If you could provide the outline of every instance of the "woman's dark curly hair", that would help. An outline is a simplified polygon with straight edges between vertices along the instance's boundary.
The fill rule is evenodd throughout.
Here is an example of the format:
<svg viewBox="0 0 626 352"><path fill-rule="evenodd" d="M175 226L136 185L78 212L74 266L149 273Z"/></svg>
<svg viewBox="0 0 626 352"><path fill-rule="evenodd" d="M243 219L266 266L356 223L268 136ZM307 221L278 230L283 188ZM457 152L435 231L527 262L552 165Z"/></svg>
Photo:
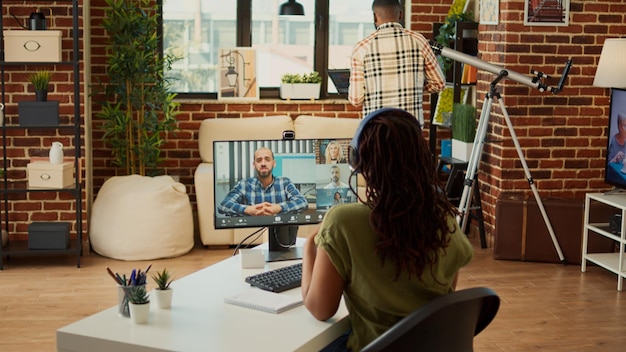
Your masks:
<svg viewBox="0 0 626 352"><path fill-rule="evenodd" d="M437 259L436 251L447 248L449 241L448 234L456 230L448 226L448 216L455 214L453 207L440 189L440 183L437 178L435 162L416 118L406 111L395 109L385 109L366 123L359 137L357 152L358 158L354 168L360 172L366 182L366 200L359 199L372 209L369 220L371 226L380 237L375 249L383 264L387 258L397 263L396 280L403 271L421 278L424 269L433 265Z"/></svg>

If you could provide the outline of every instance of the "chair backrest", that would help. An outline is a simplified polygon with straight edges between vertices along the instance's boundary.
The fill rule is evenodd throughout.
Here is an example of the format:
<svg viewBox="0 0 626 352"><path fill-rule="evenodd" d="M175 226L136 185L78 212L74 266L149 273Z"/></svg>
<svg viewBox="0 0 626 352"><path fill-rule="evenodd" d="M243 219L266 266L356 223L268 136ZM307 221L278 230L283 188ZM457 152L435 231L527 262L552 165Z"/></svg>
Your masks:
<svg viewBox="0 0 626 352"><path fill-rule="evenodd" d="M386 351L453 351L458 352L473 351L473 338L491 323L499 308L500 299L492 289L483 287L478 287L456 291L434 299L410 314L398 322L387 331L365 347L361 352Z"/></svg>

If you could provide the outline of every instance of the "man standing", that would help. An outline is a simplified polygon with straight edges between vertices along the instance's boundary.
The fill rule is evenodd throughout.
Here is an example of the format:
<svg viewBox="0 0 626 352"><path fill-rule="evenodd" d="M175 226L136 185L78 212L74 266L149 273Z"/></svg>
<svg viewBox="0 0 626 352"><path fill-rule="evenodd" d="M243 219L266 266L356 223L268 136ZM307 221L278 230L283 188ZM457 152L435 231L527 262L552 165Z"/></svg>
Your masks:
<svg viewBox="0 0 626 352"><path fill-rule="evenodd" d="M225 197L218 207L218 211L223 214L256 216L294 213L304 211L308 206L308 202L291 181L286 177L278 177L273 175L272 171L276 164L273 153L269 148L261 147L255 151L253 163L257 176L241 180Z"/></svg>
<svg viewBox="0 0 626 352"><path fill-rule="evenodd" d="M406 29L399 23L404 13L398 0L374 0L372 6L376 31L355 45L352 54L349 93L349 98L351 105L363 107L363 116L383 107L393 107L405 110L417 117L422 128L424 124L423 110L422 105L424 92L437 92L443 90L445 83L445 78L434 54L428 42L424 36Z"/></svg>

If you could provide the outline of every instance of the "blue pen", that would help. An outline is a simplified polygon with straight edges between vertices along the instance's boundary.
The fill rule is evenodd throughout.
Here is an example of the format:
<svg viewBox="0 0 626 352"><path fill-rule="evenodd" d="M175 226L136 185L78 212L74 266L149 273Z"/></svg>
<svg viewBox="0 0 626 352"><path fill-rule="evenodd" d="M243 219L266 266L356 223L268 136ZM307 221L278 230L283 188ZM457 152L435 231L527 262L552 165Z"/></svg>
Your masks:
<svg viewBox="0 0 626 352"><path fill-rule="evenodd" d="M131 273L130 280L131 286L135 286L136 284L136 272L134 268Z"/></svg>

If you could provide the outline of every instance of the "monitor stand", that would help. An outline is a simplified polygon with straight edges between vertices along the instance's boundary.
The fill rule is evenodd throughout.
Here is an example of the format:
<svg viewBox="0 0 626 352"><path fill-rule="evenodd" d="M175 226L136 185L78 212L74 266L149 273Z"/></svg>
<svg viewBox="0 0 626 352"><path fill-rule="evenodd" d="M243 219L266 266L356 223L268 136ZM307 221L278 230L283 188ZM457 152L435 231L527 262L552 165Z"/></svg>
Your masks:
<svg viewBox="0 0 626 352"><path fill-rule="evenodd" d="M268 245L269 249L266 253L264 261L269 262L291 260L302 259L302 247L295 247L296 240L297 236L298 226L292 225L287 226L272 226L268 227Z"/></svg>

